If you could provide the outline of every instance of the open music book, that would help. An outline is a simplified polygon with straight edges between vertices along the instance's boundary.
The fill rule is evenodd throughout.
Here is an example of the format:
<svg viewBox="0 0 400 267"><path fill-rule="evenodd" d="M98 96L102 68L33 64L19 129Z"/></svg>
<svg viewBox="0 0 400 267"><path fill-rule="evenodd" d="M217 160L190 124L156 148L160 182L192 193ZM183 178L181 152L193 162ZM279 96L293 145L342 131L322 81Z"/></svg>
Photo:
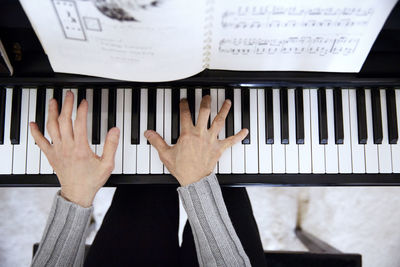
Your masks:
<svg viewBox="0 0 400 267"><path fill-rule="evenodd" d="M358 72L385 21L397 0L337 0L333 1L319 0L217 0L197 0L193 1L179 0L20 0L48 56L54 71L59 72L81 74L132 81L144 81L148 82L167 81L188 77L196 74L207 68L228 70L303 71Z"/></svg>

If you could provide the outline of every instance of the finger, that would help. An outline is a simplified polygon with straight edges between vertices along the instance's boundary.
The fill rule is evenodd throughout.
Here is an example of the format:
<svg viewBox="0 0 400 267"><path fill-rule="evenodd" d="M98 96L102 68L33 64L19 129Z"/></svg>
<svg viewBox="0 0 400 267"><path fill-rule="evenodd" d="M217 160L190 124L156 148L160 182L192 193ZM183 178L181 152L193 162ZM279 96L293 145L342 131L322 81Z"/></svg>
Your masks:
<svg viewBox="0 0 400 267"><path fill-rule="evenodd" d="M191 115L187 99L182 99L180 102L180 119L181 131L183 132L188 130L194 127L191 117Z"/></svg>
<svg viewBox="0 0 400 267"><path fill-rule="evenodd" d="M112 166L112 168L114 167L114 163L115 155L119 142L120 131L118 128L114 127L108 131L105 141L102 158L102 161L106 163L107 166Z"/></svg>
<svg viewBox="0 0 400 267"><path fill-rule="evenodd" d="M161 136L156 132L152 130L147 130L144 134L147 139L150 143L151 145L155 147L159 154L163 153L163 152L169 148L169 146Z"/></svg>
<svg viewBox="0 0 400 267"><path fill-rule="evenodd" d="M60 115L58 119L59 121L59 126L62 140L64 140L67 142L73 141L73 136L72 119L71 119L73 107L74 96L72 92L68 91L66 94L64 102L62 106L62 110Z"/></svg>
<svg viewBox="0 0 400 267"><path fill-rule="evenodd" d="M49 133L50 137L54 144L56 144L60 142L61 141L61 137L59 128L58 119L58 107L57 102L54 98L52 99L51 99L49 104L48 119L47 124L46 126Z"/></svg>
<svg viewBox="0 0 400 267"><path fill-rule="evenodd" d="M51 148L51 144L49 142L43 135L40 131L36 123L32 122L30 122L30 127L31 133L35 141L35 142L43 152L47 155L47 154Z"/></svg>
<svg viewBox="0 0 400 267"><path fill-rule="evenodd" d="M79 143L84 144L88 144L87 129L87 122L88 102L84 99L83 99L78 107L76 119L74 123L74 130L73 128L74 134L74 140Z"/></svg>
<svg viewBox="0 0 400 267"><path fill-rule="evenodd" d="M243 140L247 135L248 134L248 130L246 129L242 129L242 130L238 132L238 133L223 140L221 140L222 144L223 144L223 148L224 150Z"/></svg>
<svg viewBox="0 0 400 267"><path fill-rule="evenodd" d="M196 128L197 127L200 129L207 129L207 126L210 115L211 107L211 97L208 95L207 95L203 97L200 106L199 114L198 116Z"/></svg>
<svg viewBox="0 0 400 267"><path fill-rule="evenodd" d="M227 100L225 100L220 110L214 119L210 128L211 131L215 136L218 135L222 128L224 127L225 121L231 107L231 102L228 98Z"/></svg>

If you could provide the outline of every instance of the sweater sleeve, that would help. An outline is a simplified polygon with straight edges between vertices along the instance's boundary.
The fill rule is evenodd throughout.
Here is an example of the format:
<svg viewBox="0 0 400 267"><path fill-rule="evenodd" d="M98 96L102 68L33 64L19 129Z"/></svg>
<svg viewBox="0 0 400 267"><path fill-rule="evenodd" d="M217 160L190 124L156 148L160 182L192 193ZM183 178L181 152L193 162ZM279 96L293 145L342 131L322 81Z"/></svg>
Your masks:
<svg viewBox="0 0 400 267"><path fill-rule="evenodd" d="M250 262L234 229L226 208L218 181L214 173L195 183L183 187L177 188L183 203L183 205L188 215L188 219L192 228L199 264L201 266L251 266Z"/></svg>
<svg viewBox="0 0 400 267"><path fill-rule="evenodd" d="M88 227L93 208L94 207L85 208L64 199L58 191L54 199L50 214L37 252L32 262L32 266L83 266L84 257L85 241L86 236L85 233Z"/></svg>

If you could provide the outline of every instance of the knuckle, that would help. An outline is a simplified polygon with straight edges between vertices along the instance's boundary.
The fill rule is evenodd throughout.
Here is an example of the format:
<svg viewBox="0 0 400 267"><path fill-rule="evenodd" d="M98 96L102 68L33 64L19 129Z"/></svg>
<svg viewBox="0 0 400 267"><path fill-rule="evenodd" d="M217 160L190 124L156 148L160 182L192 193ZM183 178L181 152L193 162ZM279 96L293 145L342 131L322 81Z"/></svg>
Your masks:
<svg viewBox="0 0 400 267"><path fill-rule="evenodd" d="M68 118L64 115L60 115L58 118L58 122L61 124L68 122Z"/></svg>
<svg viewBox="0 0 400 267"><path fill-rule="evenodd" d="M215 122L218 124L221 124L225 122L225 120L221 115L217 115L215 118Z"/></svg>
<svg viewBox="0 0 400 267"><path fill-rule="evenodd" d="M105 168L107 172L109 172L113 171L115 165L113 161L109 162L111 161L109 161L104 164L104 168Z"/></svg>

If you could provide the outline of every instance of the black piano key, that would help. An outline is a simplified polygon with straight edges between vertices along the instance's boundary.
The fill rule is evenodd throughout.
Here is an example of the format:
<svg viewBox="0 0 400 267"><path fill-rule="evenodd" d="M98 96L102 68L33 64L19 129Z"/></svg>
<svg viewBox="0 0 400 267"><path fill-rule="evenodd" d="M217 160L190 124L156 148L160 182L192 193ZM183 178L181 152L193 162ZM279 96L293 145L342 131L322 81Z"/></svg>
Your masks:
<svg viewBox="0 0 400 267"><path fill-rule="evenodd" d="M318 90L318 115L319 135L319 144L328 144L328 138L327 117L326 96L325 88L321 88L319 89Z"/></svg>
<svg viewBox="0 0 400 267"><path fill-rule="evenodd" d="M289 144L289 131L288 112L288 99L287 90L286 88L282 88L281 90L280 88L280 114L281 134L281 144Z"/></svg>
<svg viewBox="0 0 400 267"><path fill-rule="evenodd" d="M108 127L107 129L109 130L114 127L116 126L116 96L117 92L115 88L114 90L113 88L108 90Z"/></svg>
<svg viewBox="0 0 400 267"><path fill-rule="evenodd" d="M172 144L176 144L179 137L180 129L180 105L179 107L180 99L180 89L175 87L172 91L172 109L171 120L172 118L171 127L171 142Z"/></svg>
<svg viewBox="0 0 400 267"><path fill-rule="evenodd" d="M210 95L210 90L209 88L207 89L202 89L202 97L207 96L205 95ZM210 117L208 120L207 128L210 128ZM213 101L217 101L216 99Z"/></svg>
<svg viewBox="0 0 400 267"><path fill-rule="evenodd" d="M4 88L0 88L0 145L4 144L4 129L5 119L6 93L6 89Z"/></svg>
<svg viewBox="0 0 400 267"><path fill-rule="evenodd" d="M78 90L77 109L81 103L83 99L86 99L86 89L84 88L79 88Z"/></svg>
<svg viewBox="0 0 400 267"><path fill-rule="evenodd" d="M210 95L210 89L208 88L203 88L202 91L202 95L203 97L207 95Z"/></svg>
<svg viewBox="0 0 400 267"><path fill-rule="evenodd" d="M396 104L395 93L394 89L386 89L387 112L388 126L389 144L397 144L398 138L397 116L396 111Z"/></svg>
<svg viewBox="0 0 400 267"><path fill-rule="evenodd" d="M192 122L195 126L195 88L187 88L187 99L189 106L190 113L191 113Z"/></svg>
<svg viewBox="0 0 400 267"><path fill-rule="evenodd" d="M250 94L249 89L243 88L241 91L241 118L242 128L245 128L249 130L248 135L242 140L242 144L250 144L251 140L250 139L250 100Z"/></svg>
<svg viewBox="0 0 400 267"><path fill-rule="evenodd" d="M231 102L231 107L227 115L225 123L225 137L227 138L234 135L234 110L233 112L234 106L234 93L232 88L228 88L230 89L225 89L225 99L229 99Z"/></svg>
<svg viewBox="0 0 400 267"><path fill-rule="evenodd" d="M101 122L101 88L97 88L93 90L93 102L92 131L92 144L95 145L99 145L100 143Z"/></svg>
<svg viewBox="0 0 400 267"><path fill-rule="evenodd" d="M20 135L21 115L21 104L22 92L21 88L17 87L16 86L13 90L12 103L11 126L10 133L10 138L11 144L19 144L20 142Z"/></svg>
<svg viewBox="0 0 400 267"><path fill-rule="evenodd" d="M304 144L304 114L303 97L303 93L302 88L296 88L295 91L295 109L296 129L296 144Z"/></svg>
<svg viewBox="0 0 400 267"><path fill-rule="evenodd" d="M266 140L266 144L274 144L274 129L273 108L273 94L272 89L269 88L264 90L265 96L265 124Z"/></svg>
<svg viewBox="0 0 400 267"><path fill-rule="evenodd" d="M58 114L61 114L62 105L63 89L61 87L57 87L55 88L54 89L53 93L53 97L57 102L58 110Z"/></svg>
<svg viewBox="0 0 400 267"><path fill-rule="evenodd" d="M358 135L358 140L359 144L366 144L367 142L368 136L367 129L366 110L365 97L365 93L364 89L359 88L356 90L357 104L357 115Z"/></svg>
<svg viewBox="0 0 400 267"><path fill-rule="evenodd" d="M373 132L374 144L382 144L383 135L382 126L381 102L380 96L380 92L378 88L373 88L371 91L371 98L372 110L373 128Z"/></svg>
<svg viewBox="0 0 400 267"><path fill-rule="evenodd" d="M335 140L335 144L343 144L344 142L344 137L343 118L343 114L342 97L342 93L340 88L335 88L333 91L334 110Z"/></svg>
<svg viewBox="0 0 400 267"><path fill-rule="evenodd" d="M148 112L147 117L148 115L147 128L149 130L156 130L156 105L157 105L156 101L157 95L157 90L154 88L150 88L152 89L148 89ZM146 144L150 144L148 140Z"/></svg>
<svg viewBox="0 0 400 267"><path fill-rule="evenodd" d="M45 120L45 114L46 94L46 88L42 87L41 87L37 89L36 109L35 120L35 121L41 133L44 134Z"/></svg>
<svg viewBox="0 0 400 267"><path fill-rule="evenodd" d="M131 116L131 144L139 145L140 141L140 98L141 94L140 89L132 89L132 104L131 109L132 107Z"/></svg>

